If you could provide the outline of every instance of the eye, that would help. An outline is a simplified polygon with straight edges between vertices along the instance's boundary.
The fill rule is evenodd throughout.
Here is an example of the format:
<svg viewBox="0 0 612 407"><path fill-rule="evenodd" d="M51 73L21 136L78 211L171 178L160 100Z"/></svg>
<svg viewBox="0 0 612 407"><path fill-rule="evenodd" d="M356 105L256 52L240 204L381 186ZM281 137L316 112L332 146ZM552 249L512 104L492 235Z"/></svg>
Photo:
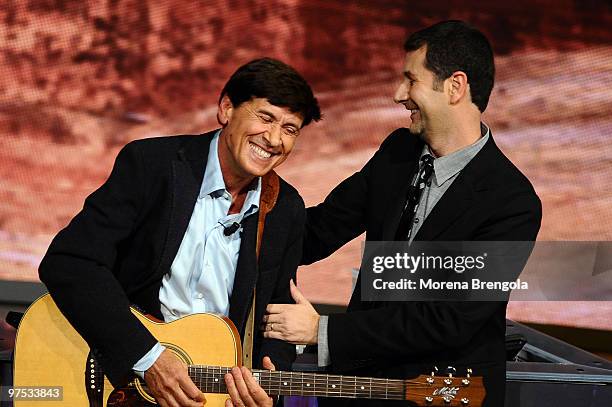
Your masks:
<svg viewBox="0 0 612 407"><path fill-rule="evenodd" d="M284 133L290 136L295 137L299 135L299 130L293 127L287 127L283 129Z"/></svg>
<svg viewBox="0 0 612 407"><path fill-rule="evenodd" d="M260 120L265 123L272 123L273 121L273 119L271 117L262 115L258 117L261 119Z"/></svg>

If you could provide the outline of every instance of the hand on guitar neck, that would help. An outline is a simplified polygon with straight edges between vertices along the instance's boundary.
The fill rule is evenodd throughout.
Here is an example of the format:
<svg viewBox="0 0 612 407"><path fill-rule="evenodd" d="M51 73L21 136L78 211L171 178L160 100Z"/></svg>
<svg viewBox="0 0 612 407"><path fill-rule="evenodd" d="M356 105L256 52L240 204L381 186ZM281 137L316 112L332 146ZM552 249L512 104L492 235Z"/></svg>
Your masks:
<svg viewBox="0 0 612 407"><path fill-rule="evenodd" d="M165 350L151 367L145 373L144 378L150 391L161 407L200 407L205 404L205 396L192 381L188 374L187 366L177 358L170 351ZM231 398L226 401L226 407L238 406L259 407L273 407L273 400L254 379L252 373L246 368L234 367L231 372L225 375L227 390ZM263 362L264 369L275 371L275 367L269 357L264 357Z"/></svg>
<svg viewBox="0 0 612 407"><path fill-rule="evenodd" d="M273 400L255 380L250 370L244 367L233 367L231 373L224 375L228 393L232 399L226 400L225 407L238 407L242 406L253 407L271 407L275 404ZM270 358L266 356L263 359L263 368L269 370L275 370L275 367Z"/></svg>
<svg viewBox="0 0 612 407"><path fill-rule="evenodd" d="M161 407L201 407L205 402L205 396L196 386L190 378L188 374L187 366L169 351L165 350L156 361L144 374L144 378L150 391Z"/></svg>

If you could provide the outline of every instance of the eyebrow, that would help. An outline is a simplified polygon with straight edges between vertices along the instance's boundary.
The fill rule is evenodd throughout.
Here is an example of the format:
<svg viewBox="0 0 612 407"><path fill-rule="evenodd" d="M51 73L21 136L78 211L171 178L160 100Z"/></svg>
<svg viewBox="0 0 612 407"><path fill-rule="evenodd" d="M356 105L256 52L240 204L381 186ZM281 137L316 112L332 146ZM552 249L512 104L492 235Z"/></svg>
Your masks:
<svg viewBox="0 0 612 407"><path fill-rule="evenodd" d="M262 114L264 114L268 116L273 120L278 121L278 119L273 113L262 108L263 109L258 109L258 112ZM289 125L294 127L299 130L299 126L296 124L291 122L287 122L286 124L285 122L285 126Z"/></svg>
<svg viewBox="0 0 612 407"><path fill-rule="evenodd" d="M258 109L258 112L269 116L274 120L277 120L276 116L272 113L264 109Z"/></svg>

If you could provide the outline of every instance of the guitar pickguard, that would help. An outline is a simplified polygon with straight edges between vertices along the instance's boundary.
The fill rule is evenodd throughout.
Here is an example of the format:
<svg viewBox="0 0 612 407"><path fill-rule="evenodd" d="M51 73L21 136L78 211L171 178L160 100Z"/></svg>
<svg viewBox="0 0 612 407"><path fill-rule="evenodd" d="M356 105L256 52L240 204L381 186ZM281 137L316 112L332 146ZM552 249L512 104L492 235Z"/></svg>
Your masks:
<svg viewBox="0 0 612 407"><path fill-rule="evenodd" d="M131 382L125 387L114 389L110 395L107 403L107 407L133 407L152 406L157 405L157 403L143 398L138 388L139 384L138 379Z"/></svg>

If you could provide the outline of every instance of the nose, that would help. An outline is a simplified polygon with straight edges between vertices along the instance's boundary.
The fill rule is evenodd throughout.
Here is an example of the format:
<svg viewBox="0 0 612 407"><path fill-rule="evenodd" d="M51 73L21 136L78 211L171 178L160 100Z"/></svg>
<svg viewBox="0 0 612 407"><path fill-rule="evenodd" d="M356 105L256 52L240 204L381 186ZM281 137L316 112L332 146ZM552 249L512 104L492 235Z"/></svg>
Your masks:
<svg viewBox="0 0 612 407"><path fill-rule="evenodd" d="M408 86L405 81L402 81L396 90L393 99L395 103L403 103L407 101L408 99Z"/></svg>
<svg viewBox="0 0 612 407"><path fill-rule="evenodd" d="M273 123L265 133L265 138L269 146L274 148L282 144L282 135L281 126L277 123Z"/></svg>

